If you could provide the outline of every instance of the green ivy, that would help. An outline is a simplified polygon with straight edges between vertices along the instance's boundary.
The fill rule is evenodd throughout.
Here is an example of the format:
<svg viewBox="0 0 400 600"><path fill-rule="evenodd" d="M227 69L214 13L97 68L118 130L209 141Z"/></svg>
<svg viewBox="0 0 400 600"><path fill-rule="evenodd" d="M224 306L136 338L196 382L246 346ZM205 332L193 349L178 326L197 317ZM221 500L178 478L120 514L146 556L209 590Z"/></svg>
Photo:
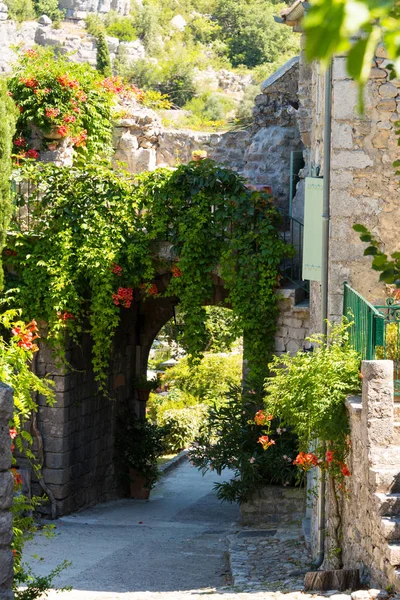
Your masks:
<svg viewBox="0 0 400 600"><path fill-rule="evenodd" d="M38 204L36 192L31 199L34 226L29 235L21 233L16 237L13 260L19 279L12 301L24 309L24 314L42 319L49 324L49 336L61 354L66 330L77 338L83 330L89 331L93 339L93 369L100 384L105 384L113 337L126 301L115 304L118 288L129 289L134 303L158 291L152 284L160 264L154 259L154 244L165 240L171 242L170 283L165 293L178 298L185 317L184 341L194 363L200 359L207 340L205 304L212 297L213 277L221 276L227 288L227 301L240 322L246 340L244 354L254 375L262 382L273 346L277 306L276 288L279 281L279 263L290 250L280 238L278 229L279 217L268 196L248 190L237 174L208 160L180 165L176 170L164 169L142 175L134 182L130 176L99 165L70 168L44 164L40 172L32 166L26 167L24 175L34 181L40 190L41 198Z"/></svg>

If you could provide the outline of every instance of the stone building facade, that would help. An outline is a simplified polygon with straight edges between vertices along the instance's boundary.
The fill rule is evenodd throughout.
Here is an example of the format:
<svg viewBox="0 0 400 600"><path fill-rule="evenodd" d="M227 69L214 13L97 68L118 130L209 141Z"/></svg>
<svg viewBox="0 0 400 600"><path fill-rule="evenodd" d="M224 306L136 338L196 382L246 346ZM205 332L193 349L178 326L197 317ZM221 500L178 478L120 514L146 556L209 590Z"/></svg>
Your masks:
<svg viewBox="0 0 400 600"><path fill-rule="evenodd" d="M371 258L364 256L365 245L351 227L358 222L372 230L389 254L400 249L396 232L400 226L399 191L393 163L400 155L394 123L400 119L400 81L389 79L389 71L384 49L380 46L374 59L370 78L365 90L365 114L358 113L358 90L346 71L345 56L335 56L332 66L332 84L330 202L328 317L331 321L340 320L343 312L343 285L346 281L372 304L384 304L384 286L378 280L378 274L371 269ZM380 587L392 585L399 591L400 540L398 524L399 507L400 449L397 421L400 407L393 395L393 364L389 361L364 361L362 366L363 380L362 398L350 398L347 403L351 430L351 452L349 466L352 475L348 479L349 497L342 502L342 535L343 563L346 568L359 568L365 581ZM302 48L299 66L299 107L297 113L300 134L304 145L305 168L302 177L324 175L325 96L327 92L325 76L318 64L307 64ZM335 568L335 544L331 535L333 527L338 526L329 489L326 496L326 526L324 569ZM310 332L321 332L321 291L319 282L310 282ZM298 0L281 14L284 23L300 32L305 2ZM318 551L316 542L317 515L315 509L312 514L311 547L316 557ZM304 182L300 182L293 203L302 206L304 202Z"/></svg>
<svg viewBox="0 0 400 600"><path fill-rule="evenodd" d="M11 442L9 432L9 422L13 414L13 396L11 388L1 383L0 384L0 600L11 600L14 596L10 590L13 578L13 558L10 546L12 538L12 516L10 509L13 500L14 486L13 477L10 471L12 457L11 450Z"/></svg>
<svg viewBox="0 0 400 600"><path fill-rule="evenodd" d="M378 277L371 269L371 258L363 255L366 245L359 240L359 235L351 229L354 223L361 223L371 229L382 243L387 254L399 250L397 231L400 225L399 190L393 162L399 158L398 140L395 131L395 123L400 117L400 80L389 80L388 62L383 48L378 48L369 80L365 90L365 114L358 113L357 87L346 72L345 57L337 56L333 62L332 101L331 182L330 193L331 213L329 247L329 299L328 314L330 319L340 318L342 313L343 291L343 282L346 281L373 304L381 304L384 296L383 286L378 281ZM324 172L324 160L323 153L325 77L317 63L307 64L302 49L299 67L299 107L297 114L300 134L304 145L305 166L303 176L314 175L318 169L322 176ZM313 331L320 331L320 284L312 282L311 287L311 325ZM300 31L304 9L302 0L297 0L294 5L283 12L283 21ZM300 184L294 203L304 203L304 184Z"/></svg>
<svg viewBox="0 0 400 600"><path fill-rule="evenodd" d="M347 486L349 491L348 498L342 499L343 559L346 568L360 568L361 579L374 587L384 588L392 584L398 592L400 588L400 579L398 569L400 562L400 531L399 527L400 501L400 437L397 423L400 407L400 403L394 401L393 390L393 366L391 361L363 361L362 368L363 379L362 396L348 398L347 405L351 430L351 451L348 463L352 475L348 479ZM328 503L328 527L333 519L331 505ZM327 537L326 543L328 551L331 540Z"/></svg>

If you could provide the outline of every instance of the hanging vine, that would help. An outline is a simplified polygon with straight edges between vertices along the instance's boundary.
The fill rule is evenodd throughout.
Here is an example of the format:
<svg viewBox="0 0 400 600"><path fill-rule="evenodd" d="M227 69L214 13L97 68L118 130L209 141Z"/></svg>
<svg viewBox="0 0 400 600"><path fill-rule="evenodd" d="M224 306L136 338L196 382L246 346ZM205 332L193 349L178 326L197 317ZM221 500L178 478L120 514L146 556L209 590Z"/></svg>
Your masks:
<svg viewBox="0 0 400 600"><path fill-rule="evenodd" d="M206 333L204 304L212 295L212 275L217 271L224 281L228 294L227 301L240 320L246 340L245 357L251 366L252 374L261 380L266 375L266 367L273 345L277 311L275 290L279 282L279 263L290 250L280 238L278 228L279 216L269 197L261 193L249 191L237 174L208 160L182 165L175 170L163 169L141 175L135 182L128 174L97 165L70 168L43 165L40 171L32 165L25 165L23 175L41 193L19 199L32 210L33 229L28 234L20 231L11 250L11 256L18 279L10 282L12 303L22 307L27 319L32 315L48 323L48 336L62 356L66 330L78 339L83 330L89 331L93 339L93 369L101 387L105 387L113 337L119 322L120 310L129 309L140 297L159 294L153 280L157 273L157 263L153 260L154 242L167 241L172 244L171 277L166 294L176 296L185 315L185 342L194 361L200 357Z"/></svg>

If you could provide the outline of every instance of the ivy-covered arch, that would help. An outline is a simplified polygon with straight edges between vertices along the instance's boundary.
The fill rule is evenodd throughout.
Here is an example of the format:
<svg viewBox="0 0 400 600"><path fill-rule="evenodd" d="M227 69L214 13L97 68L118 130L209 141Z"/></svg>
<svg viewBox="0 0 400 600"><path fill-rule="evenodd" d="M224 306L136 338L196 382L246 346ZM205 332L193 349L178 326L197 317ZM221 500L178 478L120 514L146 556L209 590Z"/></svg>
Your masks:
<svg viewBox="0 0 400 600"><path fill-rule="evenodd" d="M253 375L261 381L266 373L268 357L272 349L277 311L275 290L279 283L279 263L290 251L279 235L279 215L268 195L247 190L243 178L207 159L170 169L161 169L137 177L99 165L89 164L71 168L48 165L26 167L21 177L31 179L36 193L19 198L30 212L30 231L18 231L9 249L17 279L13 275L7 284L12 303L22 306L26 318L37 317L48 324L48 338L61 356L66 331L77 339L83 331L88 331L93 339L92 368L101 387L105 388L113 337L120 321L121 311L129 310L134 303L161 295L178 298L185 317L185 342L194 361L200 357L204 338L204 303L212 293L214 272L223 280L230 306L241 322L246 340L245 355ZM165 272L163 290L158 289L155 279L160 270ZM160 256L159 247L161 242L169 244L169 255Z"/></svg>

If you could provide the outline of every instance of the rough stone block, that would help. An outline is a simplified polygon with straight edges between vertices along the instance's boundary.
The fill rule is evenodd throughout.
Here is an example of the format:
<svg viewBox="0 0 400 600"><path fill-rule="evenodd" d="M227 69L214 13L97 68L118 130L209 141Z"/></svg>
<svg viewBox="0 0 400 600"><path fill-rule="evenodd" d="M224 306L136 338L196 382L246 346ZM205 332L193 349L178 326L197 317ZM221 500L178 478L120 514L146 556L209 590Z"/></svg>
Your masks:
<svg viewBox="0 0 400 600"><path fill-rule="evenodd" d="M70 466L71 456L70 452L61 453L57 453L45 452L45 467L48 469L66 469Z"/></svg>
<svg viewBox="0 0 400 600"><path fill-rule="evenodd" d="M46 484L51 484L55 485L62 486L66 484L70 481L70 469L68 468L61 469L57 469L43 468L43 477Z"/></svg>
<svg viewBox="0 0 400 600"><path fill-rule="evenodd" d="M11 387L5 384L0 382L0 420L8 421L12 418L13 410L13 392Z"/></svg>
<svg viewBox="0 0 400 600"><path fill-rule="evenodd" d="M5 586L5 587L9 585L11 587L13 576L13 558L11 550L10 548L0 546L0 585ZM4 590L0 592L0 594L5 593L4 598L12 598L12 595L7 596L8 590Z"/></svg>
<svg viewBox="0 0 400 600"><path fill-rule="evenodd" d="M13 477L10 471L0 472L0 510L4 510L10 508L13 500L13 494L14 490Z"/></svg>
<svg viewBox="0 0 400 600"><path fill-rule="evenodd" d="M332 158L332 161L336 168L356 168L363 169L370 166L373 166L373 161L370 156L361 150L353 150L351 151L347 151L335 152Z"/></svg>
<svg viewBox="0 0 400 600"><path fill-rule="evenodd" d="M12 514L7 510L3 511L0 511L0 545L7 545L11 543L13 534L12 533Z"/></svg>
<svg viewBox="0 0 400 600"><path fill-rule="evenodd" d="M384 84L380 86L378 91L379 95L383 98L394 98L398 95L398 91L396 87L390 83L384 83Z"/></svg>

